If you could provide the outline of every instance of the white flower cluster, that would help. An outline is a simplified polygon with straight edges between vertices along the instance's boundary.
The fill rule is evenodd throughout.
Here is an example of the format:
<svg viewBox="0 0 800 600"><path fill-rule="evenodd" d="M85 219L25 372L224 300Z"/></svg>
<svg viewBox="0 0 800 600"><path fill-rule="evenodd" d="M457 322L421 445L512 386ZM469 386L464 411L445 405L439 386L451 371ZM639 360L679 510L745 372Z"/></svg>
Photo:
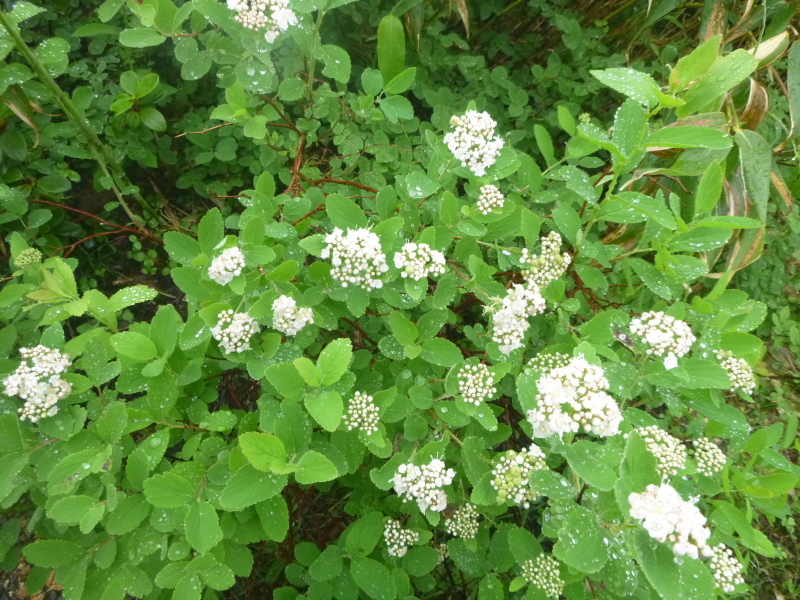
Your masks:
<svg viewBox="0 0 800 600"><path fill-rule="evenodd" d="M313 312L311 308L298 308L295 300L289 296L283 295L274 300L272 307L273 311L273 327L288 336L294 336L308 324L313 323Z"/></svg>
<svg viewBox="0 0 800 600"><path fill-rule="evenodd" d="M564 353L552 353L544 354L542 353L532 358L526 366L526 372L535 371L539 371L542 376L546 376L553 370L557 368L566 367L572 358L571 355Z"/></svg>
<svg viewBox="0 0 800 600"><path fill-rule="evenodd" d="M532 255L526 248L522 250L521 264L530 265L521 273L528 283L543 288L566 272L571 262L571 256L567 253L559 254L562 241L561 235L554 231L541 239L541 252L539 256Z"/></svg>
<svg viewBox="0 0 800 600"><path fill-rule="evenodd" d="M448 533L456 537L467 539L472 539L476 537L478 530L478 512L472 504L467 503L455 512L451 518L445 520L445 528Z"/></svg>
<svg viewBox="0 0 800 600"><path fill-rule="evenodd" d="M36 422L41 418L55 415L58 411L57 402L70 394L73 386L59 376L70 368L69 355L41 345L31 348L20 348L20 354L24 359L14 372L4 379L4 393L10 396L16 396L26 401L20 410L20 419Z"/></svg>
<svg viewBox="0 0 800 600"><path fill-rule="evenodd" d="M668 541L673 544L672 548L675 555L680 556L687 555L696 559L699 555L710 556L712 550L707 544L711 531L705 526L706 519L695 505L690 502L684 501L673 487L666 483L659 486L649 485L643 493L631 493L629 497L631 518L643 520L643 525L650 535L660 542Z"/></svg>
<svg viewBox="0 0 800 600"><path fill-rule="evenodd" d="M529 583L542 589L547 597L552 598L558 598L564 586L564 581L560 578L559 562L550 555L541 554L532 560L526 560L522 565L522 576Z"/></svg>
<svg viewBox="0 0 800 600"><path fill-rule="evenodd" d="M529 477L532 472L538 470L544 470L548 468L545 462L545 455L538 446L532 443L530 447L519 452L511 450L506 452L492 470L493 478L491 482L492 487L497 491L497 502L503 504L509 498L514 504L521 505L526 509L530 507L530 502L536 499L539 495L529 486Z"/></svg>
<svg viewBox="0 0 800 600"><path fill-rule="evenodd" d="M447 495L442 488L451 484L455 475L455 470L447 468L442 460L435 458L429 464L419 467L411 463L400 465L393 479L395 491L406 501L416 501L419 508L423 513L429 509L440 513L447 505Z"/></svg>
<svg viewBox="0 0 800 600"><path fill-rule="evenodd" d="M731 549L722 544L719 544L710 548L712 552L709 562L715 582L716 587L727 593L731 593L735 591L735 586L745 583L741 574L743 567L736 557Z"/></svg>
<svg viewBox="0 0 800 600"><path fill-rule="evenodd" d="M687 354L696 340L688 324L662 312L647 312L631 321L630 331L648 346L646 353L655 356L664 357L664 368L671 369L677 367L677 359Z"/></svg>
<svg viewBox="0 0 800 600"><path fill-rule="evenodd" d="M443 253L432 249L428 244L409 242L404 245L401 251L395 254L393 259L396 267L402 269L401 274L402 278L409 278L416 281L424 279L430 276L441 275L445 273L445 257Z"/></svg>
<svg viewBox="0 0 800 600"><path fill-rule="evenodd" d="M726 463L726 456L719 447L710 440L706 438L701 438L694 441L695 451L695 458L697 465L697 471L702 474L708 476L712 476L723 469Z"/></svg>
<svg viewBox="0 0 800 600"><path fill-rule="evenodd" d="M42 252L35 248L28 248L20 252L14 260L18 268L22 269L37 263L41 262L43 256Z"/></svg>
<svg viewBox="0 0 800 600"><path fill-rule="evenodd" d="M257 322L252 317L245 313L236 313L232 310L225 310L219 313L217 325L211 329L212 336L217 340L224 351L229 354L242 352L250 349L250 339L252 335L259 332L259 328Z"/></svg>
<svg viewBox="0 0 800 600"><path fill-rule="evenodd" d="M542 313L547 307L538 287L531 287L520 284L514 284L506 297L502 301L500 308L494 313L493 322L493 340L499 344L500 351L507 354L522 346L521 342L529 326L527 317Z"/></svg>
<svg viewBox="0 0 800 600"><path fill-rule="evenodd" d="M602 368L589 363L583 356L571 358L566 366L553 369L538 381L537 409L528 411L527 417L533 426L533 437L547 437L551 435L579 431L582 427L585 432L600 436L612 436L618 434L622 416L617 403L606 391L609 385Z"/></svg>
<svg viewBox="0 0 800 600"><path fill-rule="evenodd" d="M495 394L496 389L493 385L493 376L485 364L478 364L476 365L465 365L459 372L457 378L458 382L459 392L464 400L466 402L478 405L488 398Z"/></svg>
<svg viewBox="0 0 800 600"><path fill-rule="evenodd" d="M298 23L297 16L289 7L289 0L227 0L227 6L231 9L237 11L236 20L248 29L257 30L266 29L265 39L272 44L281 32Z"/></svg>
<svg viewBox="0 0 800 600"><path fill-rule="evenodd" d="M657 462L657 469L663 478L676 475L679 471L684 469L686 465L687 451L679 440L665 431L654 425L636 429L644 441L649 452L656 456Z"/></svg>
<svg viewBox="0 0 800 600"><path fill-rule="evenodd" d="M384 532L384 539L387 546L387 551L390 556L401 557L407 553L408 547L419 541L419 534L411 530L403 528L397 520L391 519L386 522Z"/></svg>
<svg viewBox="0 0 800 600"><path fill-rule="evenodd" d="M370 290L383 287L383 282L379 279L388 269L385 255L382 251L379 236L365 228L351 229L345 233L337 227L323 239L327 245L321 253L321 258L330 258L333 266L331 273L332 277L340 282L344 288L353 283Z"/></svg>
<svg viewBox="0 0 800 600"><path fill-rule="evenodd" d="M495 207L499 209L503 207L505 198L501 191L495 185L489 184L481 187L479 197L477 202L477 206L480 212L485 215L490 214Z"/></svg>
<svg viewBox="0 0 800 600"><path fill-rule="evenodd" d="M347 411L343 416L342 421L349 431L356 429L362 431L367 435L378 431L379 413L379 409L374 403L373 397L364 393L357 391L349 404Z"/></svg>
<svg viewBox="0 0 800 600"><path fill-rule="evenodd" d="M445 135L444 141L455 157L462 165L467 167L478 177L485 175L487 168L495 163L500 152L504 145L504 141L495 134L495 128L497 124L488 113L468 110L462 117L452 116L451 123L456 129Z"/></svg>
<svg viewBox="0 0 800 600"><path fill-rule="evenodd" d="M211 262L208 274L211 279L221 285L226 285L232 281L234 277L240 275L245 265L244 255L238 247L232 247L225 250Z"/></svg>
<svg viewBox="0 0 800 600"><path fill-rule="evenodd" d="M714 352L721 365L726 371L732 383L732 389L740 388L744 393L751 394L755 390L756 384L752 368L745 360L734 357L733 353L716 350Z"/></svg>
<svg viewBox="0 0 800 600"><path fill-rule="evenodd" d="M438 544L433 544L434 549L435 549L439 552L439 556L437 564L442 564L447 557L448 559L449 555L448 548L446 543L440 543Z"/></svg>

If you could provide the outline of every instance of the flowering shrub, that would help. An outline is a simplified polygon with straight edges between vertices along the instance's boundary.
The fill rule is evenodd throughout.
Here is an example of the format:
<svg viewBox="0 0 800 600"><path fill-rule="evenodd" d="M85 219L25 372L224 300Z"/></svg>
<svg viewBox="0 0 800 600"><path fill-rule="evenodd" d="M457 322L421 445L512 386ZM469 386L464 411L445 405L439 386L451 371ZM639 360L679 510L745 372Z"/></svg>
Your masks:
<svg viewBox="0 0 800 600"><path fill-rule="evenodd" d="M176 8L171 2L135 3L119 39L133 50L174 41L175 58L190 75L215 62L220 93L200 132L189 122L179 125L198 145L194 166L234 153L251 178L231 203L156 236L131 213L130 229L163 242L172 294L139 284L108 294L78 286L76 258L36 253L51 244L30 223L7 234L11 269L1 293L0 500L3 509L30 508L28 519L1 526L0 541L6 551L17 545L40 579L53 573L67 600L121 598L192 600L217 598L252 574L264 579L277 600L371 598L652 598L702 600L729 593L746 593L751 556L780 557L781 551L754 525L783 515L799 471L781 452L795 434L780 423L753 431L741 409L758 390L754 371L764 345L751 333L766 316L765 306L727 285L744 259L738 254L745 234L763 230L772 156L751 131L727 120L739 96L732 93L763 61L745 50L722 52L718 35L675 63L664 82L630 68L594 70L592 76L619 94L613 124L559 106L552 115L560 130L535 129L539 154L525 153L484 96L458 101L427 86L414 67L406 68L402 25L394 15L380 22L378 69L356 64L344 47L320 43L325 19L352 8L350 1L196 0ZM746 214L721 214L723 185L736 187L754 208ZM116 172L97 179L123 196L133 194ZM136 74L136 119L149 117Z"/></svg>

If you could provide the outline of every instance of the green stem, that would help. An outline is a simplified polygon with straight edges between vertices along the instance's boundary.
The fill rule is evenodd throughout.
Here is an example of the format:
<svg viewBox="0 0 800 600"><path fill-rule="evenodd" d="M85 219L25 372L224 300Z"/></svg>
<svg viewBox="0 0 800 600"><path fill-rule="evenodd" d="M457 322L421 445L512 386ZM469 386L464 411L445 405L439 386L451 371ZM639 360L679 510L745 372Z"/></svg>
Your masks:
<svg viewBox="0 0 800 600"><path fill-rule="evenodd" d="M83 134L86 138L90 150L103 171L111 180L112 187L121 205L133 223L142 231L147 233L146 229L137 219L124 199L115 182L115 178L122 181L125 187L133 186L122 168L113 157L110 151L99 139L91 127L80 109L75 106L69 97L52 78L37 56L28 46L17 29L9 20L4 12L0 10L0 23L7 31L14 41L17 49L25 58L31 66L38 77L49 89L58 104ZM144 210L151 211L150 207L146 200L137 192L132 195ZM109 166L112 172L107 171Z"/></svg>

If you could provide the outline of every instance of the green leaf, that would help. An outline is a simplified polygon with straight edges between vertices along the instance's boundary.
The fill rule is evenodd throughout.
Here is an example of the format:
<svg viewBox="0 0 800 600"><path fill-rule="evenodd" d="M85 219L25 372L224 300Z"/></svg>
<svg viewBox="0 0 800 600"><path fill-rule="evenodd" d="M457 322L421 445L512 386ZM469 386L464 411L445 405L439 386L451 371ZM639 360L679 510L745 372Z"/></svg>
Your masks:
<svg viewBox="0 0 800 600"><path fill-rule="evenodd" d="M213 208L206 213L202 218L198 226L198 241L202 252L209 256L213 254L216 247L224 238L224 226L222 217L219 209Z"/></svg>
<svg viewBox="0 0 800 600"><path fill-rule="evenodd" d="M109 303L112 310L119 311L132 305L151 300L155 298L158 294L156 290L144 285L136 285L124 288L118 291L109 299Z"/></svg>
<svg viewBox="0 0 800 600"><path fill-rule="evenodd" d="M82 495L77 495L61 499L52 506L47 512L48 516L53 520L70 525L78 524L88 511L99 504L94 498Z"/></svg>
<svg viewBox="0 0 800 600"><path fill-rule="evenodd" d="M351 62L349 54L342 48L336 45L324 44L319 47L318 56L325 64L323 74L345 84L349 81L351 70Z"/></svg>
<svg viewBox="0 0 800 600"><path fill-rule="evenodd" d="M335 466L328 458L316 451L309 450L301 457L296 466L295 476L298 483L305 484L309 484L333 480L338 476L338 471Z"/></svg>
<svg viewBox="0 0 800 600"><path fill-rule="evenodd" d="M689 115L702 112L708 109L714 109L724 94L748 77L758 67L758 59L745 50L739 49L716 61L692 86L683 96L685 104L677 108L677 118L683 118Z"/></svg>
<svg viewBox="0 0 800 600"><path fill-rule="evenodd" d="M271 471L273 462L278 461L279 465L285 462L286 458L286 451L283 444L280 439L273 435L268 433L254 432L248 432L239 436L239 443L243 453L250 463L257 469L261 471Z"/></svg>
<svg viewBox="0 0 800 600"><path fill-rule="evenodd" d="M731 229L701 227L678 235L669 242L669 248L673 251L700 252L714 249L724 245L730 238L733 232Z"/></svg>
<svg viewBox="0 0 800 600"><path fill-rule="evenodd" d="M777 557L778 551L766 535L752 526L748 517L740 510L728 502L721 500L712 500L711 502L714 506L725 518L736 531L742 544L754 551L766 557Z"/></svg>
<svg viewBox="0 0 800 600"><path fill-rule="evenodd" d="M562 448L554 449L565 457L575 473L591 486L603 491L611 491L618 477L614 470L599 459L600 450L595 443L587 441L579 441Z"/></svg>
<svg viewBox="0 0 800 600"><path fill-rule="evenodd" d="M121 402L115 402L107 407L101 416L96 421L97 432L101 439L110 443L115 443L119 441L128 423L128 413L125 403Z"/></svg>
<svg viewBox="0 0 800 600"><path fill-rule="evenodd" d="M342 568L342 551L337 545L328 545L323 551L315 560L309 568L308 573L314 581L321 582L333 580L341 574Z"/></svg>
<svg viewBox="0 0 800 600"><path fill-rule="evenodd" d="M628 68L611 68L603 70L593 70L589 72L603 84L649 107L653 107L659 104L662 95L656 83L651 76Z"/></svg>
<svg viewBox="0 0 800 600"><path fill-rule="evenodd" d="M335 431L340 424L343 412L343 403L341 395L334 391L326 391L320 393L318 396L306 395L304 401L306 408L314 420L327 431Z"/></svg>
<svg viewBox="0 0 800 600"><path fill-rule="evenodd" d="M636 536L634 549L636 558L648 580L663 600L704 600L715 596L713 579L707 567L699 560L686 559L679 562L675 560L675 556L667 544L658 543L650 537L644 529L640 529Z"/></svg>
<svg viewBox="0 0 800 600"><path fill-rule="evenodd" d="M355 557L351 562L350 573L358 586L368 596L374 600L391 600L396 597L397 592L394 580L386 567L378 561L363 557Z"/></svg>
<svg viewBox="0 0 800 600"><path fill-rule="evenodd" d="M140 79L135 89L135 96L140 99L146 96L155 89L159 82L159 76L155 73L149 73Z"/></svg>
<svg viewBox="0 0 800 600"><path fill-rule="evenodd" d="M763 223L766 219L767 205L769 198L770 176L772 169L772 150L770 144L760 135L754 131L744 130L738 130L735 134L735 138L739 151L745 185L750 200L753 204L758 217Z"/></svg>
<svg viewBox="0 0 800 600"><path fill-rule="evenodd" d="M670 230L677 230L677 223L672 213L663 201L637 192L623 192L611 197L623 203Z"/></svg>
<svg viewBox="0 0 800 600"><path fill-rule="evenodd" d="M281 395L291 400L297 401L301 399L306 388L306 383L300 375L293 364L284 363L271 364L266 370L265 375L266 379L276 388Z"/></svg>
<svg viewBox="0 0 800 600"><path fill-rule="evenodd" d="M534 124L534 136L538 147L548 167L554 165L556 162L553 143L549 133L544 127L538 124Z"/></svg>
<svg viewBox="0 0 800 600"><path fill-rule="evenodd" d="M361 208L354 201L339 194L330 194L326 199L326 210L327 214L334 226L344 230L351 229L362 228L367 226L367 219Z"/></svg>
<svg viewBox="0 0 800 600"><path fill-rule="evenodd" d="M379 101L380 106L387 118L392 123L397 123L401 120L408 120L414 117L413 105L404 97L396 95L383 98Z"/></svg>
<svg viewBox="0 0 800 600"><path fill-rule="evenodd" d="M391 95L400 94L408 90L414 82L416 74L416 67L411 67L404 70L387 83L384 89L384 93L387 95Z"/></svg>
<svg viewBox="0 0 800 600"><path fill-rule="evenodd" d="M350 340L345 338L341 338L327 345L320 354L317 363L317 368L319 372L321 385L326 386L330 385L338 381L347 371L349 365L352 358L352 348Z"/></svg>
<svg viewBox="0 0 800 600"><path fill-rule="evenodd" d="M575 136L577 132L576 121L569 110L566 106L560 105L557 108L557 116L560 127L571 136Z"/></svg>
<svg viewBox="0 0 800 600"><path fill-rule="evenodd" d="M126 331L115 335L111 337L111 343L115 350L120 354L137 361L149 361L153 359L157 356L157 350L155 344L146 336L140 333L130 331Z"/></svg>
<svg viewBox="0 0 800 600"><path fill-rule="evenodd" d="M553 218L560 232L573 244L577 243L579 233L581 230L581 218L575 209L566 202L561 202L556 204L552 212Z"/></svg>
<svg viewBox="0 0 800 600"><path fill-rule="evenodd" d="M75 543L69 541L57 539L37 541L24 547L23 554L30 563L41 567L54 568L60 567L76 561L84 555L86 551Z"/></svg>
<svg viewBox="0 0 800 600"><path fill-rule="evenodd" d="M430 547L411 547L407 552L403 558L403 570L413 577L421 577L433 571L439 563L441 556L437 549ZM502 584L498 583L498 588L502 595Z"/></svg>
<svg viewBox="0 0 800 600"><path fill-rule="evenodd" d="M120 500L113 512L111 512L105 526L107 532L113 535L123 535L132 531L138 527L150 513L151 506L147 501L144 494L136 494L126 497Z"/></svg>
<svg viewBox="0 0 800 600"><path fill-rule="evenodd" d="M154 506L162 508L178 508L189 504L195 497L195 491L191 483L183 477L173 472L168 472L163 474L158 474L148 479L144 483L144 491L147 501Z"/></svg>
<svg viewBox="0 0 800 600"><path fill-rule="evenodd" d="M313 361L305 357L299 357L292 362L298 372L306 383L308 385L314 387L320 387L320 375Z"/></svg>
<svg viewBox="0 0 800 600"><path fill-rule="evenodd" d="M395 311L388 316L387 320L393 334L401 346L407 346L415 343L418 336L417 326L409 320L398 311Z"/></svg>
<svg viewBox="0 0 800 600"><path fill-rule="evenodd" d="M121 32L119 38L120 43L124 46L135 48L144 48L159 45L167 39L156 31L150 28L137 28L133 29L128 29Z"/></svg>
<svg viewBox="0 0 800 600"><path fill-rule="evenodd" d="M462 353L455 344L442 338L433 338L422 343L422 351L420 355L422 359L430 363L451 368L463 360Z"/></svg>
<svg viewBox="0 0 800 600"><path fill-rule="evenodd" d="M722 35L717 35L700 45L689 54L680 59L670 73L670 88L673 90L679 90L683 89L693 82L701 77L711 66L716 60L719 54L719 49L722 39Z"/></svg>
<svg viewBox="0 0 800 600"><path fill-rule="evenodd" d="M198 500L190 504L184 522L184 530L186 539L197 552L204 554L210 550L222 540L223 535L216 509L208 502L204 500Z"/></svg>
<svg viewBox="0 0 800 600"><path fill-rule="evenodd" d="M381 19L378 29L378 66L383 78L384 86L390 82L404 70L406 53L405 42L405 33L402 21L390 13Z"/></svg>
<svg viewBox="0 0 800 600"><path fill-rule="evenodd" d="M597 518L593 512L579 506L574 508L564 520L563 525L559 530L558 541L553 548L553 553L559 560L576 569L585 573L592 573L601 569L608 559L608 552L603 533L600 530Z"/></svg>
<svg viewBox="0 0 800 600"><path fill-rule="evenodd" d="M278 494L270 498L258 503L255 507L261 521L262 526L269 539L276 542L282 542L286 537L289 527L289 516L287 504L282 495Z"/></svg>
<svg viewBox="0 0 800 600"><path fill-rule="evenodd" d="M379 511L373 511L362 517L353 524L348 533L346 540L346 546L348 553L354 556L368 556L374 549L382 537L384 530L384 519L383 514Z"/></svg>
<svg viewBox="0 0 800 600"><path fill-rule="evenodd" d="M751 218L735 216L723 216L716 216L706 217L692 223L693 227L727 228L733 229L753 229L765 226L761 221Z"/></svg>
<svg viewBox="0 0 800 600"><path fill-rule="evenodd" d="M651 264L639 258L628 258L627 262L648 288L655 294L665 299L670 300L673 296L673 292L668 283L663 273L659 271Z"/></svg>
<svg viewBox="0 0 800 600"><path fill-rule="evenodd" d="M717 204L721 195L724 178L724 171L720 162L712 162L707 168L700 181L695 196L695 213L699 214L711 211Z"/></svg>
<svg viewBox="0 0 800 600"><path fill-rule="evenodd" d="M709 127L689 126L669 126L661 129L650 134L644 144L649 148L702 148L723 150L732 147L732 141L721 131Z"/></svg>
<svg viewBox="0 0 800 600"><path fill-rule="evenodd" d="M227 482L220 497L220 506L226 510L238 511L257 503L273 497L280 493L287 483L287 476L258 471L251 465L247 464L239 469Z"/></svg>

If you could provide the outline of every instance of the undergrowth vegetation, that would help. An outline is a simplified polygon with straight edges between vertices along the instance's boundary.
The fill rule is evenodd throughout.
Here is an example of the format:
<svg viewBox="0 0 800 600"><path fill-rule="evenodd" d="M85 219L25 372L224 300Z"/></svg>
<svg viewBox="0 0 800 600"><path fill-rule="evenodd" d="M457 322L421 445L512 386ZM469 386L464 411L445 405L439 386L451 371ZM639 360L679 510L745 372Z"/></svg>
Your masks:
<svg viewBox="0 0 800 600"><path fill-rule="evenodd" d="M68 600L260 598L326 600L417 598L702 600L740 594L753 598L798 597L797 538L800 217L792 205L799 193L800 43L793 41L797 3L633 1L303 0L56 0L44 3L20 1L0 13L0 248L7 263L0 300L0 568L19 573L29 594L56 589Z"/></svg>

